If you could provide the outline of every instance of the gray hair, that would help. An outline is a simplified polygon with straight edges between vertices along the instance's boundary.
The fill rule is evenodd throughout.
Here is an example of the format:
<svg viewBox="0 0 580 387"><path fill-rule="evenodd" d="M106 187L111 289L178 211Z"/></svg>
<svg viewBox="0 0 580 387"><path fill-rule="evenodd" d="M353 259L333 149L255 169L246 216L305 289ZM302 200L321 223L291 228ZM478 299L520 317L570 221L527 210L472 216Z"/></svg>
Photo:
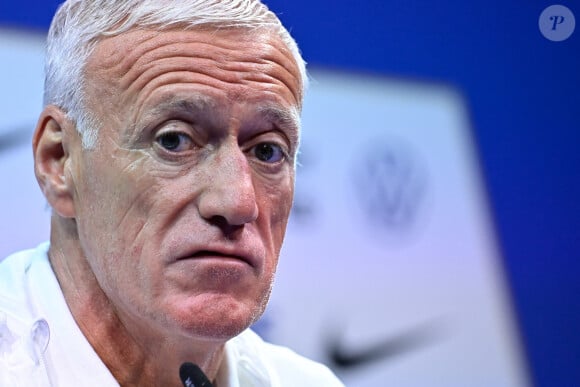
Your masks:
<svg viewBox="0 0 580 387"><path fill-rule="evenodd" d="M233 28L240 27L256 29L265 28L277 34L292 53L300 72L302 83L302 96L307 87L308 81L305 65L296 43L274 13L258 0L68 0L60 6L52 22L48 33L45 69L44 105L52 104L58 106L66 112L68 117L76 122L76 127L82 137L83 146L88 149L95 144L99 122L86 108L84 91L85 81L83 72L89 57L100 40L107 37L118 35L131 29L153 27L160 30L166 30L178 28L191 28L212 25L222 28Z"/></svg>

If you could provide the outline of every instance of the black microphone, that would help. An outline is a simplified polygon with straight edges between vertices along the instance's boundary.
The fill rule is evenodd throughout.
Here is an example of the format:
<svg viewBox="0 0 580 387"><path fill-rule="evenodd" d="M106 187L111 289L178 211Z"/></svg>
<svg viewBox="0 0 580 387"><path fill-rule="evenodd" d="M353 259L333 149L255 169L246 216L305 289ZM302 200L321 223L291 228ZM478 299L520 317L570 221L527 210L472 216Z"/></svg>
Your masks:
<svg viewBox="0 0 580 387"><path fill-rule="evenodd" d="M189 362L184 362L181 366L179 371L180 377L184 387L213 387L212 384L207 377L203 372L198 366L194 364Z"/></svg>

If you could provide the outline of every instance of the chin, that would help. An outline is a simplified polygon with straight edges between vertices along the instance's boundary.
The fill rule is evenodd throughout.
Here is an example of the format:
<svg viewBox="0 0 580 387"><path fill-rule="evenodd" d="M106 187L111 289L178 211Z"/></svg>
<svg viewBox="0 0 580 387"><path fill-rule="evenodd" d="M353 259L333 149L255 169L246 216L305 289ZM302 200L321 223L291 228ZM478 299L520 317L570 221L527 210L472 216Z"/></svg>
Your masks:
<svg viewBox="0 0 580 387"><path fill-rule="evenodd" d="M197 300L196 305L188 305L183 308L179 308L176 315L175 321L184 334L193 338L209 340L226 341L238 335L259 319L264 311L266 304L265 302L253 303L244 302L222 295L213 295L208 297L201 303Z"/></svg>

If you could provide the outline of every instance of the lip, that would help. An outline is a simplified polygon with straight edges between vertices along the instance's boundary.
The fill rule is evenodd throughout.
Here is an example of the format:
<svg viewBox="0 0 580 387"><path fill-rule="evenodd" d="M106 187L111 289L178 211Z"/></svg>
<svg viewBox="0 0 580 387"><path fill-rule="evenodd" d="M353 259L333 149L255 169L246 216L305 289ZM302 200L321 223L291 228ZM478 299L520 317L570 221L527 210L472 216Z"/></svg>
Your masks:
<svg viewBox="0 0 580 387"><path fill-rule="evenodd" d="M189 252L179 257L176 261L203 259L230 260L234 260L243 262L254 268L258 266L258 261L252 253L245 251L228 249L218 248L211 248L207 249L200 249Z"/></svg>

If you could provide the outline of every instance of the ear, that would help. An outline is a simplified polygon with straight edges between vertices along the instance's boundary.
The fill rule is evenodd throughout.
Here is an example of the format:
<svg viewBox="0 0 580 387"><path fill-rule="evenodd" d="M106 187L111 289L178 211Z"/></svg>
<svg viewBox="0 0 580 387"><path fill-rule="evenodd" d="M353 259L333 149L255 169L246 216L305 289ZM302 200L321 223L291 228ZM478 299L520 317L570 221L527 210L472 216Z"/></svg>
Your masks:
<svg viewBox="0 0 580 387"><path fill-rule="evenodd" d="M49 105L44 109L39 118L33 137L33 148L35 175L42 191L52 209L62 217L71 218L75 217L74 202L74 181L70 173L71 149L75 144L80 146L79 136L74 125L62 110L55 106Z"/></svg>

